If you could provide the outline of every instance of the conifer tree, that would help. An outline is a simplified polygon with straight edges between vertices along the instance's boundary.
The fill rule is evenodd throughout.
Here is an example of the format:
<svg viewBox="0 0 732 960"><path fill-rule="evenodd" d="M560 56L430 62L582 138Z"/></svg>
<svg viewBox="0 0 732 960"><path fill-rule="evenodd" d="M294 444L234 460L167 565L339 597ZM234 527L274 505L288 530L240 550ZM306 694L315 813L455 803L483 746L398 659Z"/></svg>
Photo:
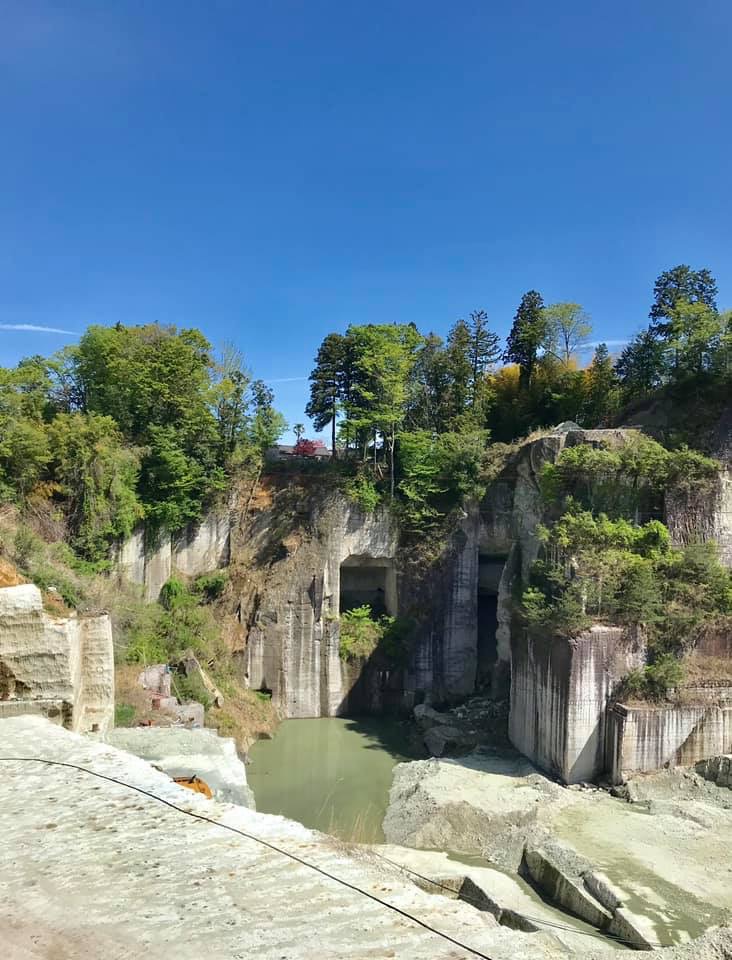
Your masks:
<svg viewBox="0 0 732 960"><path fill-rule="evenodd" d="M315 429L319 431L331 426L331 456L336 458L336 432L339 403L345 399L343 378L346 364L346 337L337 333L331 333L325 337L318 351L315 362L315 367L310 376L310 399L306 407L306 414L313 422Z"/></svg>
<svg viewBox="0 0 732 960"><path fill-rule="evenodd" d="M507 346L504 356L506 361L518 364L520 368L520 383L523 390L527 389L531 382L540 351L545 345L547 337L547 324L544 312L544 303L540 293L532 290L524 294L517 311L507 342Z"/></svg>

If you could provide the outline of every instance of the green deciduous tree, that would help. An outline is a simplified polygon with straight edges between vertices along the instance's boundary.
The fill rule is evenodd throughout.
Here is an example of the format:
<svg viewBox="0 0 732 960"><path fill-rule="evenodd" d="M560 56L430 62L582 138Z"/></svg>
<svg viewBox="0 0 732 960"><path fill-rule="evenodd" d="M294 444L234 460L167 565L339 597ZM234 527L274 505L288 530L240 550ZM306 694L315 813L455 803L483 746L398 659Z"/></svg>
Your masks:
<svg viewBox="0 0 732 960"><path fill-rule="evenodd" d="M568 302L562 302L546 306L543 312L547 333L547 350L567 367L574 354L586 344L592 331L592 327L589 316L579 304Z"/></svg>
<svg viewBox="0 0 732 960"><path fill-rule="evenodd" d="M412 324L371 325L349 327L347 335L352 344L356 377L352 400L347 404L347 419L356 432L376 437L379 433L384 439L389 465L390 491L393 498L395 484L394 463L397 434L405 419L408 408L410 378L423 338Z"/></svg>
<svg viewBox="0 0 732 960"><path fill-rule="evenodd" d="M65 499L72 546L80 556L91 561L104 560L111 541L128 536L144 514L136 492L140 460L133 449L125 446L121 434L112 418L93 414L64 414L55 417L48 428L49 448L53 475Z"/></svg>

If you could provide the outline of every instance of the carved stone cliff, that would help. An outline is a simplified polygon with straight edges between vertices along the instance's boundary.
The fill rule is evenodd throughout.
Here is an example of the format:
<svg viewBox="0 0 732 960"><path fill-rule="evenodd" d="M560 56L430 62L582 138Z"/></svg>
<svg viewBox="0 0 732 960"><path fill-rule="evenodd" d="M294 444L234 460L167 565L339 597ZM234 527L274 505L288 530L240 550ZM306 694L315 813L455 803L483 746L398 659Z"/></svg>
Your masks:
<svg viewBox="0 0 732 960"><path fill-rule="evenodd" d="M44 609L40 591L32 583L0 589L0 718L28 713L39 714L78 732L104 731L114 721L114 663L111 622L107 615L84 617L52 617Z"/></svg>

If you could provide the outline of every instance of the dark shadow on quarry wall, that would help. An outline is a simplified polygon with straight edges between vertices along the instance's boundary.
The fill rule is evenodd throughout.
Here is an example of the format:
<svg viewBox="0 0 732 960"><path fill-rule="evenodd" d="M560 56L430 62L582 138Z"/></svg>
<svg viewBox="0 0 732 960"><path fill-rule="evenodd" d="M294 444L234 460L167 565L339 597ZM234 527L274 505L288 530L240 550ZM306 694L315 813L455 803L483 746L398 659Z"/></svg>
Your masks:
<svg viewBox="0 0 732 960"><path fill-rule="evenodd" d="M497 661L498 597L500 582L507 558L503 555L499 556L480 553L478 561L477 604L477 665L476 690L490 689L493 683L493 676Z"/></svg>
<svg viewBox="0 0 732 960"><path fill-rule="evenodd" d="M393 642L386 638L367 659L355 659L341 662L341 670L346 692L338 710L338 715L352 715L397 712L403 706L404 672L403 658L394 656ZM340 570L339 614L367 605L371 608L372 619L377 620L384 616L396 617L398 610L396 569L391 558L353 555L342 562Z"/></svg>
<svg viewBox="0 0 732 960"><path fill-rule="evenodd" d="M376 558L360 556L350 556L340 566L340 587L339 608L340 614L366 604L371 607L372 615L376 618L386 614L395 616L397 607L396 586L396 576L393 561L387 558Z"/></svg>

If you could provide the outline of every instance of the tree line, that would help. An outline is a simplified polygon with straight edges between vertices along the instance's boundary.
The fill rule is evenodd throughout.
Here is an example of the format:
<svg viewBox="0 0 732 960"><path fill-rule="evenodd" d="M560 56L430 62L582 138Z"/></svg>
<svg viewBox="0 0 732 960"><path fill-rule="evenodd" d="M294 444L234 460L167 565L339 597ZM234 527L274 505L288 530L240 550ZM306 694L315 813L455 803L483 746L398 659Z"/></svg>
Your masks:
<svg viewBox="0 0 732 960"><path fill-rule="evenodd" d="M633 402L646 399L666 386L707 383L729 384L732 343L731 313L718 311L716 282L709 271L681 265L661 274L655 284L648 328L634 337L615 360L604 343L597 345L590 363L583 368L576 360L592 336L591 318L579 303L567 302L545 305L541 294L531 289L522 297L505 344L490 326L486 312L478 309L452 326L445 340L433 333L422 334L413 323L351 325L345 334L331 333L321 343L310 379L310 398L306 411L317 430L329 429L333 456L341 453L388 463L393 491L399 437L415 431L427 431L434 435L486 430L494 440L510 442L536 429L570 419L586 427L608 426Z"/></svg>
<svg viewBox="0 0 732 960"><path fill-rule="evenodd" d="M256 462L286 427L282 416L274 409L272 392L262 381L252 380L237 349L227 347L218 358L200 331L158 325L118 326L90 326L78 344L47 358L36 356L24 359L15 368L0 368L0 502L13 501L53 522L59 517L77 554L90 562L104 562L112 542L129 534L138 521L175 530L200 518L208 505L227 488L232 475L243 466Z"/></svg>

